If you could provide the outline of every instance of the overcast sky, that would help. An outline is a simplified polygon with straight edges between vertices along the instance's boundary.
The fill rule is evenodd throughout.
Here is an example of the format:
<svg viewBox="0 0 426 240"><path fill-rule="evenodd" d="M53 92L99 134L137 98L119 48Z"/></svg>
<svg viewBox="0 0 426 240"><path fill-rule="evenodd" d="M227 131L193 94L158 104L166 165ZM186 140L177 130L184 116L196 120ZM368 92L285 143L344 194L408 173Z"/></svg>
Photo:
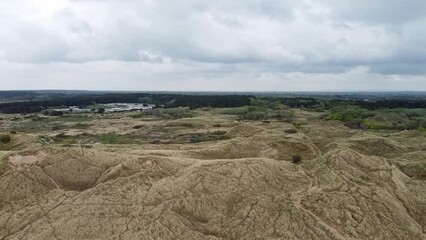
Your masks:
<svg viewBox="0 0 426 240"><path fill-rule="evenodd" d="M426 0L219 0L0 0L0 89L76 89L99 90L248 91L352 91L426 90Z"/></svg>

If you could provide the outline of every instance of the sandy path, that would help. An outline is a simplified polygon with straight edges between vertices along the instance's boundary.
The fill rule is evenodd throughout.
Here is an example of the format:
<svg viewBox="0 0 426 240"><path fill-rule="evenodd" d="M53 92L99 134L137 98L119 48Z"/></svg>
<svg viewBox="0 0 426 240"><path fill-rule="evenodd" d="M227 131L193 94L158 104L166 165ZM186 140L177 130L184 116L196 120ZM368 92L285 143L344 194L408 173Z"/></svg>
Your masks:
<svg viewBox="0 0 426 240"><path fill-rule="evenodd" d="M296 208L305 212L315 219L318 223L334 235L337 239L346 240L353 240L355 239L344 235L334 227L327 223L323 221L323 220L310 210L305 208L301 203L302 197L309 193L313 191L318 188L314 185L314 179L308 175L306 173L302 167L300 167L300 173L308 178L310 183L307 189L303 191L298 192L297 195L296 199L294 205L295 203Z"/></svg>

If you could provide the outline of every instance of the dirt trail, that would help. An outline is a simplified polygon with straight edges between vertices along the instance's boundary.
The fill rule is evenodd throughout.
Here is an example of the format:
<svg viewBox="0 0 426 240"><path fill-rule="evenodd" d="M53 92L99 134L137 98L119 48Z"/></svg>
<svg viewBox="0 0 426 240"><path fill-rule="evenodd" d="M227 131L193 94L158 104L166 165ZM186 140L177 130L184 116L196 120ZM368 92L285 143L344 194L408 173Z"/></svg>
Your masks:
<svg viewBox="0 0 426 240"><path fill-rule="evenodd" d="M302 166L300 166L299 172L307 178L309 179L309 185L307 189L303 191L298 192L296 198L295 203L294 203L297 209L301 210L307 213L312 217L322 226L327 230L333 234L337 239L346 240L355 240L355 239L348 236L346 236L338 230L333 226L323 221L323 220L310 210L304 207L301 202L303 196L317 189L315 185L315 180L307 174L306 173Z"/></svg>

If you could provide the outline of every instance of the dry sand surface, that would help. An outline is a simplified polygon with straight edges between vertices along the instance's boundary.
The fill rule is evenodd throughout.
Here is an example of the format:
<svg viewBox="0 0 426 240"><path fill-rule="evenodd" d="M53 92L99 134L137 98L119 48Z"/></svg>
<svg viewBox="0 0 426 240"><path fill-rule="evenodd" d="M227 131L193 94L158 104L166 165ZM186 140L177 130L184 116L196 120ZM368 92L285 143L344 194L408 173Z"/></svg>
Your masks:
<svg viewBox="0 0 426 240"><path fill-rule="evenodd" d="M426 134L414 131L395 133L351 130L336 122L310 120L295 133L285 133L294 126L285 122L237 121L232 117L203 113L194 118L152 121L130 118L94 120L88 130L67 130L75 134L86 131L103 133L109 128L120 133L144 132L155 127L173 129L169 136L184 136L185 132L226 131L226 139L196 143L191 142L163 144L95 144L89 149L42 143L34 135L22 134L14 135L11 143L0 145L0 239L319 239L412 239L426 239ZM291 156L299 154L303 158L301 163L293 165ZM138 124L143 127L131 128Z"/></svg>

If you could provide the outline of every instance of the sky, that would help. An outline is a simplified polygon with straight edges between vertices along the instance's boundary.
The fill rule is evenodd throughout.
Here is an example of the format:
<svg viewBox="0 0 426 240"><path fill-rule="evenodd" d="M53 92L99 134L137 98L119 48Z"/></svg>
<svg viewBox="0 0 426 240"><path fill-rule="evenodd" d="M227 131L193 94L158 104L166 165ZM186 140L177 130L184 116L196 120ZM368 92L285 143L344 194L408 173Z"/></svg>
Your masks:
<svg viewBox="0 0 426 240"><path fill-rule="evenodd" d="M234 0L37 0L0 0L0 90L59 89L90 90L175 91L426 91L426 0L420 0Z"/></svg>

